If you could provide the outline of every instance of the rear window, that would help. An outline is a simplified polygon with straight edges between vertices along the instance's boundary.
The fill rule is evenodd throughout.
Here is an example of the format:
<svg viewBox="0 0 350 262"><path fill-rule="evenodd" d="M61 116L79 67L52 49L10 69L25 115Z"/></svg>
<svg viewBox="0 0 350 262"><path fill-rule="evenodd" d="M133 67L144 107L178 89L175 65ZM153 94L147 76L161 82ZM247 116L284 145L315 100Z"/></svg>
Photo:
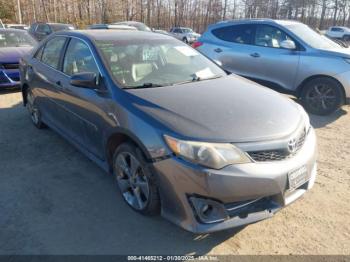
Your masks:
<svg viewBox="0 0 350 262"><path fill-rule="evenodd" d="M334 27L330 30L336 32L342 32L345 31L341 28L338 28Z"/></svg>
<svg viewBox="0 0 350 262"><path fill-rule="evenodd" d="M215 29L212 31L213 35L222 40L225 41L243 44L251 44L252 42L253 37L254 33L254 26L252 25L234 25L230 26L227 26Z"/></svg>

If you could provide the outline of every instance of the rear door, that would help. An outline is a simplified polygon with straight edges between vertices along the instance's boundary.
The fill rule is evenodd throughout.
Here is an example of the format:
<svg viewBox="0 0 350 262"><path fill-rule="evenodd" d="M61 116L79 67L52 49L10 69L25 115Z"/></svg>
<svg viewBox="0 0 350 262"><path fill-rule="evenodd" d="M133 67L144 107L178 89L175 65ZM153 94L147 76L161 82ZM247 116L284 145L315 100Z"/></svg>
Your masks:
<svg viewBox="0 0 350 262"><path fill-rule="evenodd" d="M70 84L70 79L74 74L91 72L99 76L101 75L94 56L88 44L82 40L77 38L71 38L64 56L62 69L64 74L64 78L62 78L61 85L63 95L61 100L64 104L66 116L69 121L68 127L71 137L82 146L99 158L103 158L103 145L102 136L104 119L106 118L105 112L102 108L107 106L108 92L102 92L88 88L77 87ZM103 84L103 79L100 82L101 89Z"/></svg>
<svg viewBox="0 0 350 262"><path fill-rule="evenodd" d="M255 26L251 24L241 24L237 25L230 25L215 29L211 32L215 36L215 41L210 41L208 47L206 42L203 46L207 55L216 61L219 61L226 70L247 77L254 77L256 70L255 59L254 55L256 51L252 43L255 31Z"/></svg>
<svg viewBox="0 0 350 262"><path fill-rule="evenodd" d="M66 37L58 36L51 39L41 48L37 52L27 68L26 76L30 81L30 86L35 92L36 97L38 97L40 110L43 116L44 120L60 129L64 130L66 119L64 119L63 111L61 105L62 95L60 86L58 84L63 73L59 71L62 56L67 39Z"/></svg>

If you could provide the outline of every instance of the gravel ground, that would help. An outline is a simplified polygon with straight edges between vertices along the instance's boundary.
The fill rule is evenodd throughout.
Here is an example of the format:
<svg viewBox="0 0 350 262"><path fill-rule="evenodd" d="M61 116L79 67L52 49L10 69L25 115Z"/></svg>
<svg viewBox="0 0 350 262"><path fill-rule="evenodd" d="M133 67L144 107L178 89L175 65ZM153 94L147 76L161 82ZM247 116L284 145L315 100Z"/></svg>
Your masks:
<svg viewBox="0 0 350 262"><path fill-rule="evenodd" d="M179 228L159 217L150 218L139 215L126 206L113 183L112 179L73 147L50 129L38 130L31 124L26 111L22 106L20 93L0 93L0 254L198 254L350 254L350 107L346 106L340 111L328 117L312 117L312 123L317 131L319 148L318 177L314 188L301 199L278 213L271 219L237 230L232 230L206 235L194 235Z"/></svg>

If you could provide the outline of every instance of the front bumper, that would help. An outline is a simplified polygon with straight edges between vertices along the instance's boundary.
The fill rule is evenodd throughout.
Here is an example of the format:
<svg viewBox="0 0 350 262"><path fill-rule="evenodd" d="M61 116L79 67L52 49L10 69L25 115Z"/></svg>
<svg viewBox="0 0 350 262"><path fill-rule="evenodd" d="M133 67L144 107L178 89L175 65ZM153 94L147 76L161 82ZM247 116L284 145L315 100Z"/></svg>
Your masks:
<svg viewBox="0 0 350 262"><path fill-rule="evenodd" d="M316 163L317 149L315 131L311 129L301 150L292 158L282 161L252 163L229 166L220 170L207 169L189 163L175 157L154 163L154 167L158 175L162 202L162 215L171 221L189 231L196 233L206 233L240 226L256 222L270 217L279 210L297 199L313 186L316 175ZM210 202L216 203L226 209L227 217L223 220L211 223L203 223L200 218L192 201L193 197L201 200L206 199ZM306 167L310 179L305 183L293 191L288 190L288 173L302 166Z"/></svg>
<svg viewBox="0 0 350 262"><path fill-rule="evenodd" d="M335 75L334 77L341 83L344 88L345 92L345 95L346 101L345 101L348 105L350 102L350 71L348 71L343 73Z"/></svg>

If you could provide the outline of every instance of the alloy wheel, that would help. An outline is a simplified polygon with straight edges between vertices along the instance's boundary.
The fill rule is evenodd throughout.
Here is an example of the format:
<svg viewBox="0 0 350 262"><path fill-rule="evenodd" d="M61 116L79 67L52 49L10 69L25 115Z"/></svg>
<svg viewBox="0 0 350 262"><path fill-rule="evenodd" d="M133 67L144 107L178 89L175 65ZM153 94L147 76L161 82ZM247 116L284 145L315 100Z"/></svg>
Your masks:
<svg viewBox="0 0 350 262"><path fill-rule="evenodd" d="M35 106L34 101L34 97L33 99L32 95L28 94L27 99L27 109L31 117L32 122L36 125L39 123L39 111L37 107Z"/></svg>
<svg viewBox="0 0 350 262"><path fill-rule="evenodd" d="M150 194L149 183L148 179L145 174L141 164L136 157L131 154L127 152L122 152L118 154L116 160L117 174L117 179L118 185L123 196L127 203L135 209L139 210L143 210L147 206L149 199Z"/></svg>
<svg viewBox="0 0 350 262"><path fill-rule="evenodd" d="M330 86L323 84L318 84L316 85L315 85L308 91L306 95L306 99L311 108L318 111L321 110L323 111L333 107L337 102L337 98L335 90Z"/></svg>

